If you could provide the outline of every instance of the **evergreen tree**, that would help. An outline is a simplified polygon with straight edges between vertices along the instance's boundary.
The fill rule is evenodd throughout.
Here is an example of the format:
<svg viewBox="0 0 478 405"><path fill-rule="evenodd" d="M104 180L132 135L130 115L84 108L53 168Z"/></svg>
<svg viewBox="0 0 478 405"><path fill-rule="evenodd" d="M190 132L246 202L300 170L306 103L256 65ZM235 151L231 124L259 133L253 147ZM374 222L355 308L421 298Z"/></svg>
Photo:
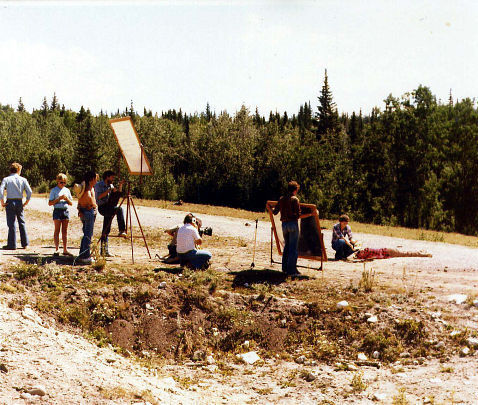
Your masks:
<svg viewBox="0 0 478 405"><path fill-rule="evenodd" d="M316 113L316 117L318 121L317 128L317 137L319 140L321 136L328 132L332 132L333 133L339 131L339 124L338 115L335 103L333 101L332 93L329 87L328 81L327 70L325 70L324 84L320 95L318 98L319 102L318 109L318 113Z"/></svg>
<svg viewBox="0 0 478 405"><path fill-rule="evenodd" d="M54 96L53 96L50 108L51 111L55 111L59 109L59 105L58 100L56 96L56 93L54 93Z"/></svg>
<svg viewBox="0 0 478 405"><path fill-rule="evenodd" d="M46 118L46 117L48 113L48 109L49 109L46 97L44 97L42 104L41 112L42 116Z"/></svg>
<svg viewBox="0 0 478 405"><path fill-rule="evenodd" d="M20 96L17 109L18 112L24 112L25 110L24 103L23 105L22 99Z"/></svg>
<svg viewBox="0 0 478 405"><path fill-rule="evenodd" d="M81 181L82 177L86 171L92 170L96 172L98 168L99 146L98 142L93 126L93 119L88 111L85 115L84 119L80 121L78 126L77 141L75 148L74 159L75 163L72 169L72 173L77 182Z"/></svg>

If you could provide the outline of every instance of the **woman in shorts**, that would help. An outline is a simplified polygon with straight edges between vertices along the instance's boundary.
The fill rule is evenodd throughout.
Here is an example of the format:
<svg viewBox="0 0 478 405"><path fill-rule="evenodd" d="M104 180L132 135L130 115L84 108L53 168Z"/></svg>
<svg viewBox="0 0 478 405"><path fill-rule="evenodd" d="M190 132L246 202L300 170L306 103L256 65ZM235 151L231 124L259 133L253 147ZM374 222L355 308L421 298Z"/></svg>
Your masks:
<svg viewBox="0 0 478 405"><path fill-rule="evenodd" d="M59 256L59 234L61 228L63 247L63 255L68 256L73 256L67 249L67 235L69 220L69 216L68 205L72 206L72 196L69 189L65 187L67 179L66 175L62 173L57 175L57 186L51 190L49 198L49 205L54 206L53 215L53 219L55 227L54 232L55 251L54 256Z"/></svg>

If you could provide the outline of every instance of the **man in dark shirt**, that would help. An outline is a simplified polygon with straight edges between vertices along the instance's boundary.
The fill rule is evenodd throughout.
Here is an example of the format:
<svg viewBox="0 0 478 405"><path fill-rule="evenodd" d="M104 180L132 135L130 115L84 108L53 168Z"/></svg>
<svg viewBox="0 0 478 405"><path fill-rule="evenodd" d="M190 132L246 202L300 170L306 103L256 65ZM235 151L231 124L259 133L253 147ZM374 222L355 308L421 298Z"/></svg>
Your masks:
<svg viewBox="0 0 478 405"><path fill-rule="evenodd" d="M288 184L288 194L281 197L273 212L275 216L279 211L281 215L280 219L282 224L282 231L285 243L282 258L282 271L288 275L295 276L300 274L297 270L299 231L298 221L300 216L300 204L299 200L296 196L300 188L299 184L295 181L290 181Z"/></svg>

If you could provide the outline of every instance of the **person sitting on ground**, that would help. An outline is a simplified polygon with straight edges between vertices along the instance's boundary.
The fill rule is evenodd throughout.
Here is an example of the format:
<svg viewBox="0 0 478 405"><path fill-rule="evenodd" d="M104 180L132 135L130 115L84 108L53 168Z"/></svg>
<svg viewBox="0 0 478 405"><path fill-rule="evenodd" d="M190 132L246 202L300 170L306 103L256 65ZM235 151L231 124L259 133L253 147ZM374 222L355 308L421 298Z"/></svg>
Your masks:
<svg viewBox="0 0 478 405"><path fill-rule="evenodd" d="M21 176L22 167L19 163L15 162L11 164L9 169L10 175L3 179L0 186L0 193L1 203L6 212L6 220L8 228L8 234L7 245L3 246L4 250L16 250L16 229L15 224L18 220L18 226L20 235L21 245L25 250L29 244L29 241L26 229L24 215L24 207L30 202L32 191L27 179ZM23 193L26 192L26 199L23 203ZM6 203L4 200L4 191L6 191Z"/></svg>
<svg viewBox="0 0 478 405"><path fill-rule="evenodd" d="M199 234L196 219L193 214L189 213L184 217L184 225L179 228L177 234L177 243L176 248L180 261L181 265L188 263L193 269L203 269L209 267L209 261L212 257L212 255L209 251L202 249L198 249L197 246L202 244L202 240Z"/></svg>
<svg viewBox="0 0 478 405"><path fill-rule="evenodd" d="M73 199L69 189L65 186L67 181L67 177L64 173L59 173L56 179L58 185L51 190L49 198L49 205L54 207L53 211L54 233L54 237L55 251L54 256L59 256L59 234L61 228L63 248L63 255L68 256L73 256L67 249L67 235L69 220L69 213L68 206L73 204Z"/></svg>
<svg viewBox="0 0 478 405"><path fill-rule="evenodd" d="M79 257L75 260L81 264L93 264L94 260L91 256L90 248L93 236L94 225L96 217L96 211L97 207L94 190L94 187L98 179L98 175L93 171L88 171L84 176L84 183L83 188L78 195L78 211L83 224L83 236L81 240Z"/></svg>
<svg viewBox="0 0 478 405"><path fill-rule="evenodd" d="M164 263L169 264L175 264L180 263L179 257L177 253L177 234L179 229L182 225L176 225L178 226L163 231L172 237L171 242L167 245L169 254L162 259ZM202 225L202 221L197 217L195 217L197 228L199 232Z"/></svg>
<svg viewBox="0 0 478 405"><path fill-rule="evenodd" d="M123 237L127 237L125 232L126 226L124 218L124 213L122 207L117 207L122 192L122 188L124 181L120 181L118 189L113 185L116 175L114 171L108 170L103 173L103 180L99 182L95 185L95 194L99 213L104 216L102 233L101 238L101 242L100 255L108 257L112 257L113 255L109 253L108 244L108 237L111 230L111 225L114 218L116 215L119 231L118 236Z"/></svg>
<svg viewBox="0 0 478 405"><path fill-rule="evenodd" d="M346 260L348 256L354 253L355 250L353 245L357 242L353 238L351 228L348 224L350 220L348 216L344 214L339 217L339 222L334 225L332 232L332 248L336 251L335 256L335 260Z"/></svg>

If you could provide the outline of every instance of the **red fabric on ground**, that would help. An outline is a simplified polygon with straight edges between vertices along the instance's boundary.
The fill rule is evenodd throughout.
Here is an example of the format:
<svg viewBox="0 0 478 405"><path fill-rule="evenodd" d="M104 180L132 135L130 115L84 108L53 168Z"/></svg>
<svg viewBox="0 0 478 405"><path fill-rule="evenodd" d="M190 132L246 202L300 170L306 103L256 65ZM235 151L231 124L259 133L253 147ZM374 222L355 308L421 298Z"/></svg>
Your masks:
<svg viewBox="0 0 478 405"><path fill-rule="evenodd" d="M372 248L365 248L356 254L356 258L361 259L385 259L390 257L390 255L387 248L374 249Z"/></svg>

